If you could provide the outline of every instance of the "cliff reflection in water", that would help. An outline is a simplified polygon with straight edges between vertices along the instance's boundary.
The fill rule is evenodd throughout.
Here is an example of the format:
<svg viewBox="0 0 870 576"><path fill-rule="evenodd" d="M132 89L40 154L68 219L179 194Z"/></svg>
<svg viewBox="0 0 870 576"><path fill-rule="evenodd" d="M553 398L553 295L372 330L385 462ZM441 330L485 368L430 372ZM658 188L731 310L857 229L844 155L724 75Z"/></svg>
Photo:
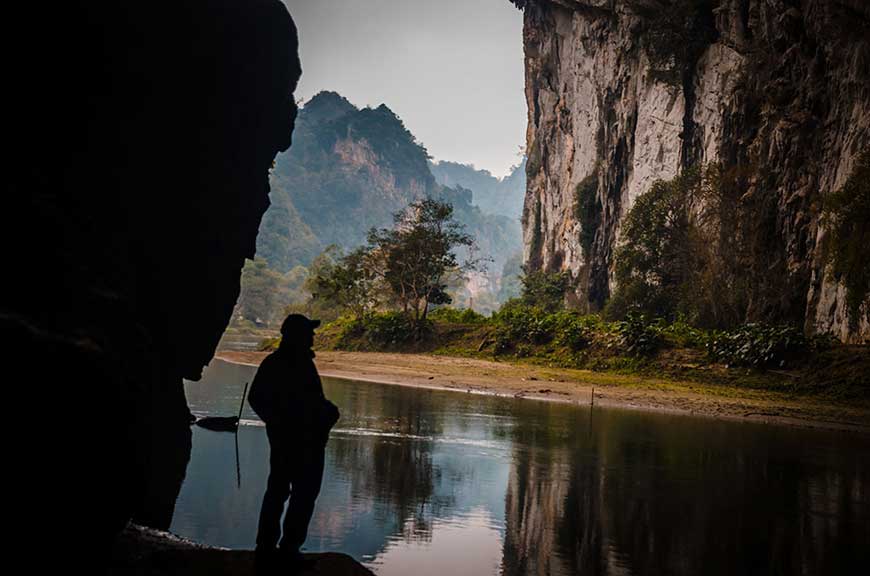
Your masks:
<svg viewBox="0 0 870 576"><path fill-rule="evenodd" d="M355 382L325 380L326 393L342 409L342 419L330 439L324 483L307 543L308 550L340 550L363 560L383 576L394 574L639 574L828 573L858 571L869 566L865 544L870 540L870 465L859 455L868 453L870 440L854 436L622 411L596 410L590 422L588 408ZM248 421L239 434L243 486L236 488L233 437L194 428L193 454L172 525L175 532L212 544L238 548L252 547L269 458L264 429ZM188 384L188 396L194 413L230 413L253 369L211 367L206 383Z"/></svg>
<svg viewBox="0 0 870 576"><path fill-rule="evenodd" d="M592 426L574 425L563 414L541 411L546 424L528 425L529 420L518 420L514 435L514 458L506 495L506 525L503 574L742 574L759 573L806 574L847 573L870 566L867 544L870 540L870 468L860 455L867 452L865 440L770 427L596 410Z"/></svg>

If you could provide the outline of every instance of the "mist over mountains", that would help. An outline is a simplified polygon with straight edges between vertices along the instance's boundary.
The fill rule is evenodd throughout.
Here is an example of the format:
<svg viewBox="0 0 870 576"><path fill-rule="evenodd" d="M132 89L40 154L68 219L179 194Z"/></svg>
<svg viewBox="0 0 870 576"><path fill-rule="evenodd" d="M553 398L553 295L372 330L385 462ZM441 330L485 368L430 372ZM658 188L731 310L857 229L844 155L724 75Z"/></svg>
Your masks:
<svg viewBox="0 0 870 576"><path fill-rule="evenodd" d="M489 171L477 169L473 166L450 161L442 161L435 163L430 163L430 169L438 183L448 187L459 186L473 190L473 203L485 212L493 214L499 214L518 220L522 214L526 185L526 161L524 157L519 165L514 166L509 175L500 179L492 175Z"/></svg>

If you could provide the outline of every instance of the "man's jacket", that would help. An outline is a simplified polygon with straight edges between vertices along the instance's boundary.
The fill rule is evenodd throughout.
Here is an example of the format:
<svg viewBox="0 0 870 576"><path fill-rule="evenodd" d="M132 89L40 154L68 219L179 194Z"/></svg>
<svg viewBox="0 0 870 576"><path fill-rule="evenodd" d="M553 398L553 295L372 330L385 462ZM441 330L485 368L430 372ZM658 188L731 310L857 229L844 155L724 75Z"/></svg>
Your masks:
<svg viewBox="0 0 870 576"><path fill-rule="evenodd" d="M328 438L328 433L339 417L338 409L325 398L320 379L313 361L313 353L309 350L286 350L280 349L264 359L257 372L249 393L249 404L266 425L271 437L277 436L300 445L324 445Z"/></svg>

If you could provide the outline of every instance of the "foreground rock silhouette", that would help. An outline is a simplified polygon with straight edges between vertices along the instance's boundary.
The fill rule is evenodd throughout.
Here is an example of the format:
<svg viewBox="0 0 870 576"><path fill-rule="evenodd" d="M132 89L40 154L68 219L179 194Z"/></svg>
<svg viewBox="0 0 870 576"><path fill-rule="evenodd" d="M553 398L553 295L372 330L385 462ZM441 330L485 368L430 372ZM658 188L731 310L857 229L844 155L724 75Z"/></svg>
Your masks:
<svg viewBox="0 0 870 576"><path fill-rule="evenodd" d="M241 576L254 574L254 551L230 550L203 546L168 533L130 524L117 538L112 554L111 573L135 576L173 576L177 575L194 576L202 575L215 576ZM301 575L316 574L323 576L373 576L372 572L345 554L331 553L305 554L305 559L312 563L312 569L296 573Z"/></svg>
<svg viewBox="0 0 870 576"><path fill-rule="evenodd" d="M167 528L190 453L190 414L184 396L182 379L196 380L212 357L239 294L241 269L246 258L253 258L260 221L269 204L269 171L277 152L288 149L297 111L293 94L301 74L296 27L280 0L184 0L142 3L112 2L72 2L49 6L25 2L12 4L5 16L18 33L3 35L8 61L6 138L13 144L4 164L4 226L0 227L4 281L0 285L0 333L9 344L5 353L23 373L8 390L7 405L16 406L10 425L29 433L15 444L16 500L26 508L19 527L34 548L24 568L41 574L57 558L74 558L65 565L101 574L109 559L115 538L130 520Z"/></svg>

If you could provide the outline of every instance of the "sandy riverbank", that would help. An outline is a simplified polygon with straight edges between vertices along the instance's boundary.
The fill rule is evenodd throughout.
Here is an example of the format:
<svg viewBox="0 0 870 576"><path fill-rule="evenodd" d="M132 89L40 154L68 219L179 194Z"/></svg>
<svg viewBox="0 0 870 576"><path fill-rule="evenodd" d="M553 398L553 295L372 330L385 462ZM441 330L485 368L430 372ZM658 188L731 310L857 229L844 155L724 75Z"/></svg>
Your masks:
<svg viewBox="0 0 870 576"><path fill-rule="evenodd" d="M424 387L566 402L589 405L594 390L594 405L688 414L716 418L758 421L796 426L842 430L870 434L870 410L861 407L820 402L810 398L795 398L784 393L717 386L648 377L546 367L476 359L417 354L322 351L317 353L316 363L322 376L418 387ZM216 356L222 360L257 366L268 353L262 352L222 351Z"/></svg>

